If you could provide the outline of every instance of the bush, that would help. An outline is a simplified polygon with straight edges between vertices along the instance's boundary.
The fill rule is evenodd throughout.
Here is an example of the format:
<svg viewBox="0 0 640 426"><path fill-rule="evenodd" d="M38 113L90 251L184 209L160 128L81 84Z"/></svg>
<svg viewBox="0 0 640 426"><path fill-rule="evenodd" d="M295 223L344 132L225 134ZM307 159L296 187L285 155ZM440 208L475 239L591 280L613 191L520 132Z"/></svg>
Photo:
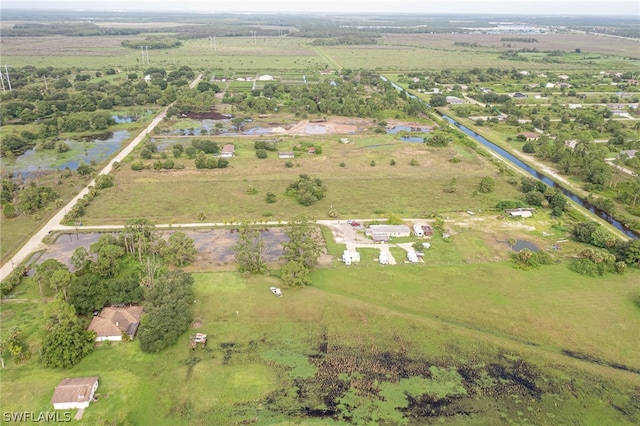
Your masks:
<svg viewBox="0 0 640 426"><path fill-rule="evenodd" d="M131 169L135 171L139 171L143 170L144 166L144 165L142 161L136 161L131 164Z"/></svg>
<svg viewBox="0 0 640 426"><path fill-rule="evenodd" d="M98 176L97 176L95 180L95 188L99 190L102 189L108 188L113 186L113 175L102 174Z"/></svg>
<svg viewBox="0 0 640 426"><path fill-rule="evenodd" d="M8 203L4 205L3 209L3 213L4 217L9 219L17 217L17 212L15 208L11 203Z"/></svg>
<svg viewBox="0 0 640 426"><path fill-rule="evenodd" d="M480 182L478 188L478 190L482 193L488 193L493 192L493 191L495 187L495 182L493 178L489 177L483 177Z"/></svg>
<svg viewBox="0 0 640 426"><path fill-rule="evenodd" d="M285 162L285 167L288 168L292 168L294 166L293 162L288 160L288 161Z"/></svg>
<svg viewBox="0 0 640 426"><path fill-rule="evenodd" d="M256 150L256 157L262 159L268 158L267 157L267 151L263 149L260 149Z"/></svg>
<svg viewBox="0 0 640 426"><path fill-rule="evenodd" d="M265 197L265 201L268 203L275 203L276 201L276 195L272 192L267 192Z"/></svg>

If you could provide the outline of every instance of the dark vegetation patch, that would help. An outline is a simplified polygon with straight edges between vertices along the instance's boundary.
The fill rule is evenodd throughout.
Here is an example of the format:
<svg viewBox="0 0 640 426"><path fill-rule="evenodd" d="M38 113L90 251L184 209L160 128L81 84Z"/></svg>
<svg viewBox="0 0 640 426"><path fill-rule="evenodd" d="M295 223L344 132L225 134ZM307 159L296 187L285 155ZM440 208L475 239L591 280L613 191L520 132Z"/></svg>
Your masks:
<svg viewBox="0 0 640 426"><path fill-rule="evenodd" d="M314 339L313 350L304 357L316 371L314 375L296 376L291 374L293 364L297 370L300 365L290 361L299 354L280 349L281 359L273 358L273 351L269 351L269 358L278 371L282 385L263 399L262 406L272 414L296 418L328 418L354 424L377 422L396 424L416 423L421 424L444 417L463 416L467 417L485 411L476 401L482 398L494 400L525 399L538 401L546 391L554 391L535 366L515 356L500 353L489 362L481 362L474 356L468 361L441 359L430 359L413 355L408 342L399 336L394 336L393 349L382 348L362 336L355 338L353 344L331 341L326 331L320 331ZM241 412L248 407L238 406Z"/></svg>
<svg viewBox="0 0 640 426"><path fill-rule="evenodd" d="M187 112L181 115L183 118L187 118L195 120L206 120L204 119L213 120L221 120L233 118L233 116L228 114L223 114L218 112L213 109L209 111L205 112Z"/></svg>
<svg viewBox="0 0 640 426"><path fill-rule="evenodd" d="M577 359L600 365L604 365L616 369L636 374L640 374L640 369L635 368L622 364L614 362L608 361L598 358L582 353L566 349L562 349L562 353L571 357Z"/></svg>

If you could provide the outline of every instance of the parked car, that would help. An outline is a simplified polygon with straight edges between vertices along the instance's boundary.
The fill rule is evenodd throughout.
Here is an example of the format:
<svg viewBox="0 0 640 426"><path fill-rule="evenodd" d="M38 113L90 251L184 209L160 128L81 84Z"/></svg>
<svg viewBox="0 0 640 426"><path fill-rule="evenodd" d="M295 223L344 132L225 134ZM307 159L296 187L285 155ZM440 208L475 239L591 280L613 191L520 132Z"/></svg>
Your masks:
<svg viewBox="0 0 640 426"><path fill-rule="evenodd" d="M270 290L275 296L280 297L282 296L282 293L280 288L274 287L270 287Z"/></svg>

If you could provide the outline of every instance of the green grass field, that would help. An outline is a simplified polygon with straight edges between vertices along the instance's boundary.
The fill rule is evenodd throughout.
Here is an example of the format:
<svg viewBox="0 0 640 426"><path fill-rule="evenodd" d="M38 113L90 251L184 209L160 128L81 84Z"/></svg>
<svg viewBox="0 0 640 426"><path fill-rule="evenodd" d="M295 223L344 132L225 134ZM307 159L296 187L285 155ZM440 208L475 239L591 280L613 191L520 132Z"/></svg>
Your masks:
<svg viewBox="0 0 640 426"><path fill-rule="evenodd" d="M3 411L48 411L54 386L64 377L100 376L99 400L91 405L80 424L98 424L107 420L125 424L227 424L250 420L262 424L280 424L292 421L304 424L333 423L329 418L315 420L296 410L296 402L278 397L280 391L296 386L312 386L327 367L312 358L318 341L328 341L328 355L347 362L353 350L362 358L388 352L409 357L412 363L469 368L490 363L509 365L519 359L525 362L541 395L534 398L523 396L515 386L508 393L492 395L488 384L484 394L467 384L474 397L456 400L457 409L471 409L473 414L422 418L447 424L490 424L507 419L539 424L549 422L591 424L633 424L640 416L631 386L637 382L637 375L561 355L560 349L568 348L601 360L638 368L638 273L604 279L583 279L560 264L533 271L514 271L509 263L483 265L431 266L427 264L387 267L325 269L314 272L312 288L285 290L282 298L274 298L267 288L280 283L278 278L268 276L245 279L234 273L195 273L195 319L202 324L196 331L209 334L208 348L190 351L186 332L175 345L158 354L141 354L137 343L102 345L71 370L42 369L36 357L18 367L10 359L2 376ZM42 335L42 320L35 283L23 284L16 289L17 296L28 301L2 304L2 331L19 324L35 353ZM367 369L365 362L354 371Z"/></svg>
<svg viewBox="0 0 640 426"><path fill-rule="evenodd" d="M464 146L436 149L420 144L399 142L391 135L357 135L350 138L355 143L346 145L338 143L338 136L322 136L286 138L277 148L285 151L302 141L322 144L322 155L299 154L293 161L295 167L285 168L285 160L277 159L277 153L271 152L268 159L256 159L251 138L218 138L218 143L234 142L236 146L236 157L232 158L228 169L196 170L192 160L182 159L176 161L186 165L184 170L164 172L150 171L134 172L126 165L116 174L115 187L103 191L90 205L83 220L87 224L122 223L131 218L144 216L157 223L193 222L200 211L205 211L208 221L259 220L267 210L272 213L271 220L287 220L297 213L305 213L319 219L325 219L331 205L343 216L371 217L383 213L394 213L406 217L422 216L436 212L492 208L500 199L512 199L518 192L498 175L493 165ZM326 197L311 207L303 207L284 195L286 188L301 173L320 178L327 187ZM496 180L496 191L489 194L474 195L479 181L483 176L493 176ZM442 189L452 178L457 178L458 192L454 194L445 193ZM275 192L278 202L271 204L264 202L265 192ZM250 185L259 190L257 195L249 195L245 192ZM447 161L454 156L462 158L460 163L454 164ZM418 160L418 166L410 166L411 159ZM395 166L390 165L391 158L397 162Z"/></svg>

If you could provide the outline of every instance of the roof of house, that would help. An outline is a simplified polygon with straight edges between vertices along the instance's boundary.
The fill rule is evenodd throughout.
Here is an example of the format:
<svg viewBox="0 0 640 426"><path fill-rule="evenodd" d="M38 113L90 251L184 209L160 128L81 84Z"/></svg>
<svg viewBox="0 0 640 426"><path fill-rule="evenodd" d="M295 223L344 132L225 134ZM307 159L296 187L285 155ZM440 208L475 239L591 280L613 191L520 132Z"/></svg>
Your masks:
<svg viewBox="0 0 640 426"><path fill-rule="evenodd" d="M279 153L279 157L294 157L294 155L295 155L293 151L282 151L280 152Z"/></svg>
<svg viewBox="0 0 640 426"><path fill-rule="evenodd" d="M621 156L623 154L624 154L630 158L634 158L638 151L638 150L633 149L631 150L624 150L620 151Z"/></svg>
<svg viewBox="0 0 640 426"><path fill-rule="evenodd" d="M124 331L131 336L135 335L143 310L143 306L130 306L126 307L104 307L98 316L94 316L88 328L89 331L94 331L98 337L113 336L120 336Z"/></svg>
<svg viewBox="0 0 640 426"><path fill-rule="evenodd" d="M410 233L410 228L406 225L371 225L370 228L372 233Z"/></svg>
<svg viewBox="0 0 640 426"><path fill-rule="evenodd" d="M540 136L540 134L533 132L522 132L518 134L521 135L523 135L525 138L530 139L538 139Z"/></svg>
<svg viewBox="0 0 640 426"><path fill-rule="evenodd" d="M222 149L222 152L229 152L233 153L235 149L234 145L232 144L225 144Z"/></svg>
<svg viewBox="0 0 640 426"><path fill-rule="evenodd" d="M99 378L97 377L86 377L84 378L66 378L62 380L58 386L56 386L51 402L54 404L59 403L66 403L87 402L91 396L91 392L93 387Z"/></svg>

